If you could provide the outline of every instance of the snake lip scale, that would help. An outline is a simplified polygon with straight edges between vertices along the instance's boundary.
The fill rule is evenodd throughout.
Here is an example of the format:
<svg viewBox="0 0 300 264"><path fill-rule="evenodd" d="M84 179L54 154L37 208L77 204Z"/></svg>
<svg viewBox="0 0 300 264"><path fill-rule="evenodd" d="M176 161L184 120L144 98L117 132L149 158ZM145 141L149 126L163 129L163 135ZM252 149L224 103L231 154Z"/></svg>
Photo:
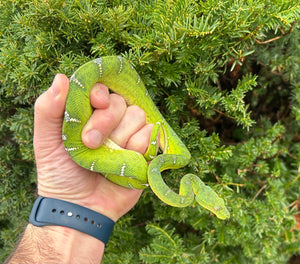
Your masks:
<svg viewBox="0 0 300 264"><path fill-rule="evenodd" d="M149 186L159 199L169 205L176 207L184 207L193 205L195 201L199 204L213 213L220 219L226 219L231 216L225 205L224 200L209 187L204 184L196 175L189 173L182 177L179 188L179 193L176 193L167 186L162 177L161 172L167 169L176 169L186 166L191 158L191 154L178 136L164 118L151 99L139 75L128 61L120 56L105 56L88 62L77 69L71 77L69 90L66 103L62 134L65 149L75 162L86 169L100 173L112 182L128 188L143 189ZM146 114L147 123L153 123L154 127L151 134L149 146L145 155L129 150L123 149L108 138L98 149L88 149L81 140L81 131L92 114L93 110L90 104L89 96L92 86L98 82L103 83L113 91L124 97L128 105L136 105L143 109ZM156 140L159 132L160 134L159 148L164 152L156 156L157 146Z"/></svg>

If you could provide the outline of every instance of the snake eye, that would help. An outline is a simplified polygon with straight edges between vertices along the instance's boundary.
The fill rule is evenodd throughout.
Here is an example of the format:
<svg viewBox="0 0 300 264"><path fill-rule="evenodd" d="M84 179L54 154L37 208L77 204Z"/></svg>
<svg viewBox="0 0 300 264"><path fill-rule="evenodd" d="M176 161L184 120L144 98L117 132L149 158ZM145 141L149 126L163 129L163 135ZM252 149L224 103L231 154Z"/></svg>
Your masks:
<svg viewBox="0 0 300 264"><path fill-rule="evenodd" d="M219 211L221 208L217 206L218 207L214 207L215 212L216 211Z"/></svg>

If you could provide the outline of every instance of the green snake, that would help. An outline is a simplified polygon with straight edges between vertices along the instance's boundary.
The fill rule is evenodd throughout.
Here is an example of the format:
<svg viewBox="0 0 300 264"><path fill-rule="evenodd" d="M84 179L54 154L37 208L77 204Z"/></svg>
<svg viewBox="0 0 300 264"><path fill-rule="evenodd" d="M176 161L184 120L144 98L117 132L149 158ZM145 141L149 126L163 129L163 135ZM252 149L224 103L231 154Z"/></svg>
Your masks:
<svg viewBox="0 0 300 264"><path fill-rule="evenodd" d="M195 201L221 219L228 219L230 215L223 201L210 187L205 185L196 175L190 174L183 176L180 182L179 194L170 189L163 180L161 172L167 169L176 169L186 166L191 159L191 155L187 148L166 121L153 102L138 74L129 62L120 56L106 56L89 61L76 70L70 79L70 85L66 103L62 134L62 138L67 152L76 163L85 168L100 173L114 183L128 188L143 189L150 186L153 192L166 204L176 207L184 207L193 205ZM96 82L104 84L111 90L125 98L127 105L136 105L143 109L146 115L147 123L155 124L151 134L149 146L145 155L129 150L123 149L108 138L98 149L90 149L84 145L81 139L81 131L93 112L89 97L91 89ZM163 154L156 155L158 144ZM160 139L157 143L157 134L160 133Z"/></svg>

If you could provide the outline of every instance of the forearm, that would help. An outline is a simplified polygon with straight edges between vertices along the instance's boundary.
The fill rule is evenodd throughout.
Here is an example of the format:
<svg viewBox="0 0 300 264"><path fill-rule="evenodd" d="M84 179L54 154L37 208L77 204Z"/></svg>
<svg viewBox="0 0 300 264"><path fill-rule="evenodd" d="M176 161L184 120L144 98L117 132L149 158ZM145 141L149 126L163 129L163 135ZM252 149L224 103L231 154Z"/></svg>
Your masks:
<svg viewBox="0 0 300 264"><path fill-rule="evenodd" d="M32 264L37 263L70 263L74 264L79 263L81 264L86 263L100 263L104 252L104 243L93 237L76 230L65 227L57 226L36 227L30 224L29 223L16 250L8 261L7 264L20 263L28 263Z"/></svg>

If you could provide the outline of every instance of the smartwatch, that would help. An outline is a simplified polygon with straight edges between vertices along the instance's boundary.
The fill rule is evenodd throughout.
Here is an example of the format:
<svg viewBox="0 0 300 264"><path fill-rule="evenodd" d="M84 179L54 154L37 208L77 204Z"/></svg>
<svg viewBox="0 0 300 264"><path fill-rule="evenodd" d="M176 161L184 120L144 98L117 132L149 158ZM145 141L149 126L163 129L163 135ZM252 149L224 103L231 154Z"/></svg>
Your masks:
<svg viewBox="0 0 300 264"><path fill-rule="evenodd" d="M109 218L97 212L79 205L58 199L50 198L39 196L34 204L29 218L29 222L35 226L39 227L52 225L68 227L82 232L90 235L98 239L106 244L108 241L114 226L115 222Z"/></svg>

